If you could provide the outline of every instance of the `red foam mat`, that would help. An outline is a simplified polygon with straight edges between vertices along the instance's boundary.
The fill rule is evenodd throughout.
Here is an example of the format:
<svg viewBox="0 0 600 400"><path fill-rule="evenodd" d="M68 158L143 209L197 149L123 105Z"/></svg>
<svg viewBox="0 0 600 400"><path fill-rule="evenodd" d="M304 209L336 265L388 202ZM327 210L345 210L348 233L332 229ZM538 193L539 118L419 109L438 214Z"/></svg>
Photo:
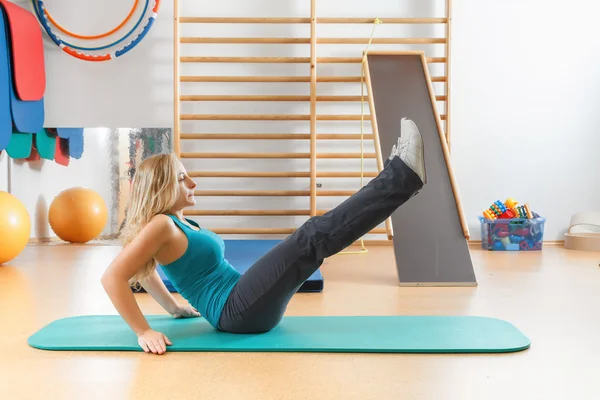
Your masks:
<svg viewBox="0 0 600 400"><path fill-rule="evenodd" d="M33 14L17 5L5 0L0 0L0 3L8 16L8 21L10 26L11 38L13 77L17 95L22 101L36 101L41 100L45 92L46 82L44 57L42 33L41 28L36 18Z"/></svg>

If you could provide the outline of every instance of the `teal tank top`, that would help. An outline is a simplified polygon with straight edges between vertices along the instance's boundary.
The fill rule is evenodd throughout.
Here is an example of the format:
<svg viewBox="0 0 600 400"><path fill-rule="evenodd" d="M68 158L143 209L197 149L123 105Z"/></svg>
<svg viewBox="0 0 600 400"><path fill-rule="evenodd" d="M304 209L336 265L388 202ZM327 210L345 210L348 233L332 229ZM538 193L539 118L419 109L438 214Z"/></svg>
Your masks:
<svg viewBox="0 0 600 400"><path fill-rule="evenodd" d="M186 235L188 242L188 246L183 256L168 265L160 265L163 271L180 294L214 327L218 329L218 322L225 304L231 291L239 280L241 275L224 257L225 244L223 240L217 234L202 228L192 220L185 219L191 224L199 228L199 230L193 229L182 222L175 216L168 215Z"/></svg>

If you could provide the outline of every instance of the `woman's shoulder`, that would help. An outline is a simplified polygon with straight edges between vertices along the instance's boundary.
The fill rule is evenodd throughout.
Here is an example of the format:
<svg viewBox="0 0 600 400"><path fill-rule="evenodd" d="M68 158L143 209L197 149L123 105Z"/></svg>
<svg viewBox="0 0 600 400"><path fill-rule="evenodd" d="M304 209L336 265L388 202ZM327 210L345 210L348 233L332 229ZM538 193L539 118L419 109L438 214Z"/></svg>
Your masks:
<svg viewBox="0 0 600 400"><path fill-rule="evenodd" d="M169 215L163 214L157 214L149 221L152 222L164 224L170 224L172 223L172 219Z"/></svg>
<svg viewBox="0 0 600 400"><path fill-rule="evenodd" d="M152 218L144 228L146 230L153 232L153 234L165 234L173 230L174 227L172 219L168 216L163 214L158 214Z"/></svg>

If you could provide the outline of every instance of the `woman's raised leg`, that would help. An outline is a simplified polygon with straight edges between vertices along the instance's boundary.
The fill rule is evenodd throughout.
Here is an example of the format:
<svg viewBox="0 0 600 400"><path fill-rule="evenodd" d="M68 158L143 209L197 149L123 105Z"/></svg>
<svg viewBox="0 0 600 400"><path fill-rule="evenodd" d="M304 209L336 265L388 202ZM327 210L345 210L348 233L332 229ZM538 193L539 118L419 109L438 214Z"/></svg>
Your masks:
<svg viewBox="0 0 600 400"><path fill-rule="evenodd" d="M258 260L241 278L238 284L231 293L220 320L220 329L232 332L265 332L276 326L283 315L290 299L299 288L321 265L324 259L339 252L359 239L385 220L400 206L419 192L426 182L426 178L422 138L415 124L410 120L403 118L401 125L401 134L389 157L386 161L384 169L372 180L352 196L324 215L312 217L287 238Z"/></svg>

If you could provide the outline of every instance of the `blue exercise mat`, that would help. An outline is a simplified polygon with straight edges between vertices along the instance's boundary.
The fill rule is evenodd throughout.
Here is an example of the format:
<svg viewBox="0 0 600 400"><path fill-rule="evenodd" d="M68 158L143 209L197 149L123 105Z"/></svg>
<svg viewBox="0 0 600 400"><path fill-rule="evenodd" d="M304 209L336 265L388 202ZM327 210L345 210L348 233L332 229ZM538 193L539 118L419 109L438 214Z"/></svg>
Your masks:
<svg viewBox="0 0 600 400"><path fill-rule="evenodd" d="M10 72L9 87L9 91L11 108L12 122L18 131L24 133L34 134L41 130L43 126L45 116L44 101L43 96L40 100L32 101L24 101L19 98L16 91L13 80L14 76L14 72L12 68L12 58L7 50L2 56L6 58ZM0 7L0 13L2 13L2 18L0 18L0 30L5 33L3 40L9 50L10 48L10 30L6 22L6 15L2 7Z"/></svg>
<svg viewBox="0 0 600 400"><path fill-rule="evenodd" d="M521 351L530 347L530 340L513 325L505 321L493 318L468 316L285 316L279 325L269 332L260 334L233 334L217 331L202 318L175 319L167 315L148 315L147 319L152 328L165 334L173 344L166 351L193 352L300 352L361 353L500 353ZM30 337L27 343L32 347L45 350L80 351L143 351L138 345L136 336L119 315L93 315L66 318L55 321L44 327Z"/></svg>
<svg viewBox="0 0 600 400"><path fill-rule="evenodd" d="M56 128L58 137L68 140L69 156L73 158L78 159L82 157L84 149L84 141L83 128Z"/></svg>
<svg viewBox="0 0 600 400"><path fill-rule="evenodd" d="M9 30L6 24L4 11L0 8L2 14L0 18L0 41L0 150L5 150L9 145L12 134L12 121L10 96L11 76L11 72L8 60L9 55L10 41Z"/></svg>
<svg viewBox="0 0 600 400"><path fill-rule="evenodd" d="M252 264L278 244L282 240L225 240L225 257L232 265L235 269L242 273L248 270ZM321 272L318 270L300 287L299 292L322 292L324 285L324 281ZM174 293L177 291L159 266L157 270L168 290ZM141 288L139 292L145 292Z"/></svg>

